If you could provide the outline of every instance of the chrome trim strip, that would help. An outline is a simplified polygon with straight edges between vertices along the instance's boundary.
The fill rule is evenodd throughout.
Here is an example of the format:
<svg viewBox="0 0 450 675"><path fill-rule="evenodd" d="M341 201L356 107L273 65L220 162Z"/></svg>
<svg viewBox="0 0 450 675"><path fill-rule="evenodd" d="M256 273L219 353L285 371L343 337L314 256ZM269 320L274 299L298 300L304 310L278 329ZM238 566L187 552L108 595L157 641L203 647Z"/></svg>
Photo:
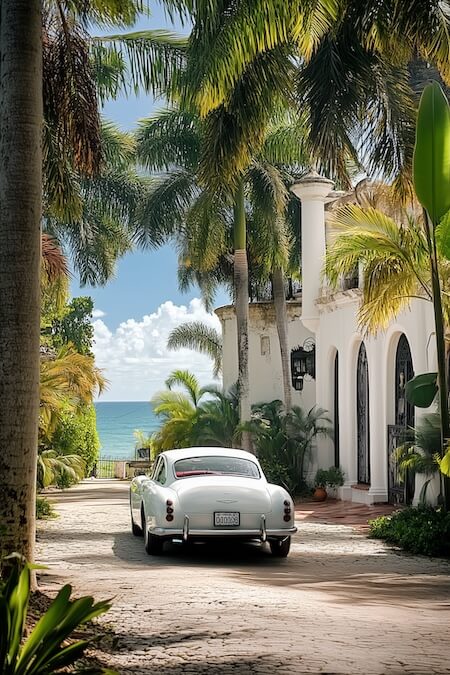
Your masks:
<svg viewBox="0 0 450 675"><path fill-rule="evenodd" d="M183 541L187 542L189 534L189 517L186 515L185 514L183 529Z"/></svg>
<svg viewBox="0 0 450 675"><path fill-rule="evenodd" d="M267 538L266 525L266 519L264 514L262 514L261 517L261 529L260 533L262 543L266 542Z"/></svg>
<svg viewBox="0 0 450 675"><path fill-rule="evenodd" d="M187 533L188 537L238 537L261 538L261 529L244 530L238 528L225 530L211 529L189 529L189 523ZM182 536L184 540L185 528L181 529L172 529L157 527L151 527L149 532L158 536L171 537L176 538ZM283 529L265 529L267 539L274 536L281 537L286 537L297 533L297 526Z"/></svg>

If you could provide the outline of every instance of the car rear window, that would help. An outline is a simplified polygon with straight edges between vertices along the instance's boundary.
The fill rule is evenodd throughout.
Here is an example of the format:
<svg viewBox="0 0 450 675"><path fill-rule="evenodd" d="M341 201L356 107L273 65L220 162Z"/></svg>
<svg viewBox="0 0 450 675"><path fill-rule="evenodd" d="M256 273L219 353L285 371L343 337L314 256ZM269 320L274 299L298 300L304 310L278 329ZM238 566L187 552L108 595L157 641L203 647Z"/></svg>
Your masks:
<svg viewBox="0 0 450 675"><path fill-rule="evenodd" d="M193 476L210 475L227 475L242 476L256 479L260 479L260 473L257 465L253 462L249 460L235 457L209 456L201 456L182 459L175 462L174 467L176 478L185 478Z"/></svg>

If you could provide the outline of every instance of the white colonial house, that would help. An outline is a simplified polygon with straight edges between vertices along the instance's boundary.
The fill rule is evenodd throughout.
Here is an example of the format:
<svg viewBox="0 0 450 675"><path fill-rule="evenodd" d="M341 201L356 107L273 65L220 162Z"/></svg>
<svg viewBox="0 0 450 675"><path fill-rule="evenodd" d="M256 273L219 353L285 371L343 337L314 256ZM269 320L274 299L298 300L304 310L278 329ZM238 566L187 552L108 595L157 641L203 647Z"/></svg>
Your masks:
<svg viewBox="0 0 450 675"><path fill-rule="evenodd" d="M399 481L392 452L406 427L410 427L427 411L412 408L404 397L404 383L414 375L436 369L436 353L432 304L424 300L413 299L408 310L399 315L389 328L375 337L365 338L358 329L357 316L361 295L359 279L343 279L340 291L330 290L323 279L322 272L327 242L331 233L326 221L325 205L339 198L340 194L333 191L333 182L312 172L295 183L292 190L302 203L302 291L288 304L288 331L294 404L309 409L316 404L326 409L334 423L334 440L318 439L311 473L319 466L340 465L345 473L345 483L339 495L342 499L363 503L388 502L397 503L414 498L416 503L424 478L416 475L416 485L405 485ZM249 340L249 361L251 403L283 398L281 363L273 304L268 302L250 303ZM236 322L233 307L227 306L216 310L223 327L223 374L225 389L237 380ZM435 500L439 487L437 478L428 488L428 499Z"/></svg>

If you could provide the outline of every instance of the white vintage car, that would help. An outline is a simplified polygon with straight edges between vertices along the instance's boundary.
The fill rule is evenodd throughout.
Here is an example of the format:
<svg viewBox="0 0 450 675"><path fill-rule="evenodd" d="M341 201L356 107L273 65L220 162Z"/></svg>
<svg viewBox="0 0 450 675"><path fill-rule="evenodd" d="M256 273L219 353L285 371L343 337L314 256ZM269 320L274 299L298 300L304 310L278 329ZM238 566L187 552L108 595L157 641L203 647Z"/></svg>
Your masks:
<svg viewBox="0 0 450 675"><path fill-rule="evenodd" d="M130 503L132 532L137 536L144 535L146 552L151 555L161 554L165 541L186 542L204 540L212 538L234 538L248 540L268 541L273 555L284 558L289 554L291 535L296 532L293 500L285 489L267 482L257 458L250 453L240 450L212 447L204 447L166 451L159 454L150 477L141 475L132 480L130 492Z"/></svg>

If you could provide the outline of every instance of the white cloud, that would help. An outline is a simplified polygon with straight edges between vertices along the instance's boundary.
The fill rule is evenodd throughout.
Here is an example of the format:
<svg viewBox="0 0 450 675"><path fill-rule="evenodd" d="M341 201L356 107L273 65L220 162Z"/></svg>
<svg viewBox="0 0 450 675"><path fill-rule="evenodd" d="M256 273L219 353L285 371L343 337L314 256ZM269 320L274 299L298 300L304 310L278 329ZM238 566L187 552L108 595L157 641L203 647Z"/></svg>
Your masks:
<svg viewBox="0 0 450 675"><path fill-rule="evenodd" d="M202 385L212 383L212 362L207 356L188 350L169 351L166 346L169 333L175 327L187 321L201 321L220 330L220 321L216 316L207 313L199 299L194 299L186 306L178 306L170 301L163 303L154 313L145 316L139 321L131 318L121 324L114 332L109 329L105 322L98 318L93 322L94 330L94 352L97 366L103 369L110 384L107 392L101 396L101 400L131 401L149 400L155 392L164 388L164 381L173 369L187 369L195 374Z"/></svg>
<svg viewBox="0 0 450 675"><path fill-rule="evenodd" d="M105 316L106 316L106 314L103 310L99 309L94 309L92 313L92 317L95 319L101 318Z"/></svg>

